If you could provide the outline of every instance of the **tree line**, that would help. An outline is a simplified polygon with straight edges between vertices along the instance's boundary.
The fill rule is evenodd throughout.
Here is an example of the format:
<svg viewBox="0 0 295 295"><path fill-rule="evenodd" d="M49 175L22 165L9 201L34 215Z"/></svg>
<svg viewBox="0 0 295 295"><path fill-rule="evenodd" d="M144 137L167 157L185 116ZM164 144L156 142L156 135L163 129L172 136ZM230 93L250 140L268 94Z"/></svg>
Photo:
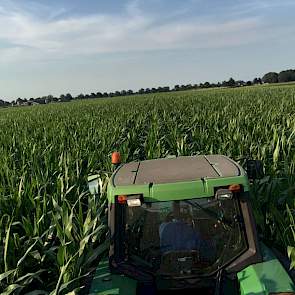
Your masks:
<svg viewBox="0 0 295 295"><path fill-rule="evenodd" d="M266 83L283 83L295 81L295 70L289 69L291 70L286 70L279 72L281 73L274 72L270 72L264 75L262 79L263 82Z"/></svg>
<svg viewBox="0 0 295 295"><path fill-rule="evenodd" d="M251 81L235 80L231 77L229 80L216 83L205 82L198 84L175 85L172 89L168 86L154 88L142 88L137 91L130 90L125 90L110 92L95 92L88 94L80 94L76 96L72 96L70 93L59 95L61 96L57 97L50 95L34 98L19 98L11 102L5 101L7 100L0 99L0 107L33 105L54 103L63 102L69 102L74 100L78 100L113 97L121 96L145 94L166 92L177 91L181 91L197 89L215 88L224 87L238 87L249 86L266 83L279 83L295 81L295 70L286 70L279 73L273 72L266 73L262 78L256 77Z"/></svg>

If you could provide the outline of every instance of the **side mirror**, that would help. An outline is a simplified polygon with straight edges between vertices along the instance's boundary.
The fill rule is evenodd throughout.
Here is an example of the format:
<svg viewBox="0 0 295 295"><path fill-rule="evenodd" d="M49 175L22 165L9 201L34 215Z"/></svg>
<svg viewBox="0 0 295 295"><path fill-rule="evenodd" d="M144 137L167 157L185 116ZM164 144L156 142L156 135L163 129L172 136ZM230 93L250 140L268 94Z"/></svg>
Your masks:
<svg viewBox="0 0 295 295"><path fill-rule="evenodd" d="M99 175L93 175L88 177L88 184L89 192L93 195L97 195L99 192L99 185L98 178L99 180Z"/></svg>
<svg viewBox="0 0 295 295"><path fill-rule="evenodd" d="M260 179L264 177L264 173L263 164L261 160L247 160L246 163L246 170L249 180L252 181L258 179Z"/></svg>

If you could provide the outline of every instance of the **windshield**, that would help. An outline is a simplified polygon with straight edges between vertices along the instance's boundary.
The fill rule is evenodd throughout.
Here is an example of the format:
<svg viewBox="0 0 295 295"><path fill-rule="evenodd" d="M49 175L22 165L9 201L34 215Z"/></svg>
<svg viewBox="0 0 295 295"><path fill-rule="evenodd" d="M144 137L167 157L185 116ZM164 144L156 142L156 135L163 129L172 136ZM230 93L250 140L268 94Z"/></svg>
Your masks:
<svg viewBox="0 0 295 295"><path fill-rule="evenodd" d="M126 258L133 263L140 265L156 274L165 275L181 276L186 275L208 275L231 261L247 249L247 245L241 223L239 204L237 200L217 200L214 198L201 198L188 200L149 203L145 203L138 207L131 207L125 206L125 219L126 217L125 238Z"/></svg>

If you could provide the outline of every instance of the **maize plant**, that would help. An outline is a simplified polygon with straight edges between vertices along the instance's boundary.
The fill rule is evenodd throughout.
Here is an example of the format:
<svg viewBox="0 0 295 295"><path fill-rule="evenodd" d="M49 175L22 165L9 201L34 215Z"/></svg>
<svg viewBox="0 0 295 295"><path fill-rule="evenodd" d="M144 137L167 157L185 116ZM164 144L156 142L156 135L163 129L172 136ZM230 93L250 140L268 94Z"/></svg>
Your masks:
<svg viewBox="0 0 295 295"><path fill-rule="evenodd" d="M293 246L288 246L288 255L291 261L290 268L295 268L295 242L294 244L295 238L295 206L294 206L293 210L292 208L291 210L287 204L287 209L290 219L290 230L292 234L293 238ZM294 204L295 205L295 202Z"/></svg>

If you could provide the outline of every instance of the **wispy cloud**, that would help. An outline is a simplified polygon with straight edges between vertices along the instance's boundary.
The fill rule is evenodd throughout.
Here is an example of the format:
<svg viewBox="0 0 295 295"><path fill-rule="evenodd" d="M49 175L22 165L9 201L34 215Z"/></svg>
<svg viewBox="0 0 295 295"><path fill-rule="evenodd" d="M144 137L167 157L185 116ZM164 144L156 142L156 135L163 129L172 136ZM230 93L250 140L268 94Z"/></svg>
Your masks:
<svg viewBox="0 0 295 295"><path fill-rule="evenodd" d="M6 44L6 48L1 50L0 62L10 62L29 59L34 60L42 60L54 58L62 58L66 56L114 52L190 48L213 48L240 45L258 40L257 31L261 24L260 17L248 17L234 19L209 21L200 17L195 18L187 17L177 18L166 16L166 22L163 23L158 15L146 13L141 9L141 2L137 0L129 1L122 14L95 14L62 18L63 13L67 11L65 7L53 8L37 4L38 8L33 6L34 2L25 7L13 5L9 2L0 0L0 44ZM190 8L187 7L180 13L184 14ZM39 14L35 13L38 9Z"/></svg>
<svg viewBox="0 0 295 295"><path fill-rule="evenodd" d="M229 7L228 8L228 15L233 17L237 17L237 16L241 17L249 14L253 16L257 15L262 16L270 15L269 14L270 11L274 11L276 9L283 9L287 8L294 9L295 3L295 1L291 0L283 0L285 1L277 0L249 0L247 1L238 1Z"/></svg>

